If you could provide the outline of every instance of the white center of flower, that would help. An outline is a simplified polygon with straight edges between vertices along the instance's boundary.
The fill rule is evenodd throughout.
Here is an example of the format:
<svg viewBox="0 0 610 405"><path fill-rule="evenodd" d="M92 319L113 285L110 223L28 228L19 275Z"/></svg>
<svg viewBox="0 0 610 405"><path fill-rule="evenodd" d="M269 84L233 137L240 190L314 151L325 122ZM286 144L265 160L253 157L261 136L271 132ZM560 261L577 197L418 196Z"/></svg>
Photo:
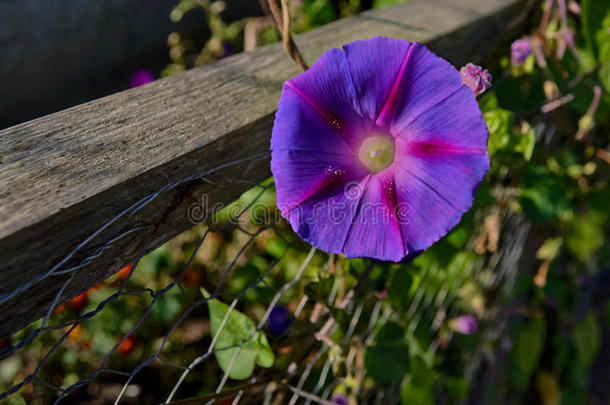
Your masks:
<svg viewBox="0 0 610 405"><path fill-rule="evenodd" d="M364 139L359 149L358 156L361 163L372 172L378 172L388 167L394 160L394 154L395 144L394 140L391 136L374 134Z"/></svg>

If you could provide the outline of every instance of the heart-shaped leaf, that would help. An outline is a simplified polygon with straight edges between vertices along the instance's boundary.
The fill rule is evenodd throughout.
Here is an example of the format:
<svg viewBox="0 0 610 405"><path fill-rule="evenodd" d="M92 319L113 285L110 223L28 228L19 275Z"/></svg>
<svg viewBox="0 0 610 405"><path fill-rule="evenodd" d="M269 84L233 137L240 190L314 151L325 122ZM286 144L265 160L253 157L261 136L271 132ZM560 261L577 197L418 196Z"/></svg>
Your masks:
<svg viewBox="0 0 610 405"><path fill-rule="evenodd" d="M256 331L256 325L248 316L234 309L229 314L223 328L219 331L220 327L229 311L228 305L215 298L207 301L210 314L211 332L216 339L214 352L221 369L231 378L240 380L249 378L253 373L256 364L262 367L271 367L274 362L274 355L263 331ZM201 287L201 294L206 298L210 297L209 293Z"/></svg>

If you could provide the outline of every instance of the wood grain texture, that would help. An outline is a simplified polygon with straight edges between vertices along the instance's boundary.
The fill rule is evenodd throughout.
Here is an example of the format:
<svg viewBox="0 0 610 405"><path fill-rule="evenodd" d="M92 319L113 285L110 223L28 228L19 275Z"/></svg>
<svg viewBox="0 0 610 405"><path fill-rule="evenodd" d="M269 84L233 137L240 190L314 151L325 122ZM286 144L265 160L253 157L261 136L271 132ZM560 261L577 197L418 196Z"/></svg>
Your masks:
<svg viewBox="0 0 610 405"><path fill-rule="evenodd" d="M284 52L280 43L262 48L66 110L1 131L0 142L0 337L8 335L40 317L68 276L72 278L60 301L73 297L132 261L140 250L150 250L191 226L186 213L189 206L206 194L211 204L231 202L253 184L269 176L268 148L273 119L283 82L300 72ZM351 41L381 35L426 43L431 49L458 66L489 51L505 34L505 26L520 9L520 0L422 0L364 13L332 23L297 37L296 41L310 65L325 51ZM143 209L108 223L128 207L170 185L174 186L160 193ZM93 255L97 257L87 265L68 274L60 272ZM175 184L182 179L199 175L226 164L225 168L207 174L206 180L197 179ZM24 292L18 287L37 279L42 279ZM131 232L106 247L107 241L126 231ZM227 179L246 179L251 182L228 182ZM106 225L90 242L89 237ZM62 261L72 251L71 259ZM142 245L152 237L152 243Z"/></svg>

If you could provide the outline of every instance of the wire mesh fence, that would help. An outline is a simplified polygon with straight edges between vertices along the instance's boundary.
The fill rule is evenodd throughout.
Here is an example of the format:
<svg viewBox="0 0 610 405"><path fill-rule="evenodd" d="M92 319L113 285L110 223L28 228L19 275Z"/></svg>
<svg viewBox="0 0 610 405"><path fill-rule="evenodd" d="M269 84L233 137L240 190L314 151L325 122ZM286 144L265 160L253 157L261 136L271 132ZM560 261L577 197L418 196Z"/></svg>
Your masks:
<svg viewBox="0 0 610 405"><path fill-rule="evenodd" d="M493 292L498 304L510 297L527 229L514 214L505 216L506 245L489 255L460 254L444 267L435 262L418 266L386 264L366 259L349 260L317 251L297 238L275 210L273 183L267 180L242 195L239 200L222 209L194 206L189 215L205 212L207 219L147 255L140 254L133 264L65 304L62 295L76 273L96 265L95 258L117 239L127 237L137 229L122 229L82 263L64 268L74 251L43 275L28 284L43 283L48 277L71 274L43 318L2 342L2 400L33 403L289 403L336 403L338 392L363 404L398 403L401 392L401 380L368 379L367 371L386 364L363 367L365 363L386 361L385 342L380 342L380 330L389 324L401 326L414 341L407 349L432 364L439 349L447 350L453 332L446 327L447 321L461 312L459 301L469 294L488 295ZM482 346L502 335L505 311L489 300L486 311L481 310L482 330L464 352L458 353L455 366L472 379L480 362ZM221 173L225 166L170 184L128 208L110 222L119 221L138 212L163 191L211 173ZM403 288L396 278L408 274L410 288L396 292L387 279L392 271L396 288ZM437 401L447 403L449 397L444 386L433 387ZM255 366L268 348L275 360L263 367ZM225 186L248 180L247 169L241 178L225 179ZM95 240L98 232L79 245L78 249ZM5 301L13 296L7 293L1 300ZM256 155L252 160L268 158Z"/></svg>

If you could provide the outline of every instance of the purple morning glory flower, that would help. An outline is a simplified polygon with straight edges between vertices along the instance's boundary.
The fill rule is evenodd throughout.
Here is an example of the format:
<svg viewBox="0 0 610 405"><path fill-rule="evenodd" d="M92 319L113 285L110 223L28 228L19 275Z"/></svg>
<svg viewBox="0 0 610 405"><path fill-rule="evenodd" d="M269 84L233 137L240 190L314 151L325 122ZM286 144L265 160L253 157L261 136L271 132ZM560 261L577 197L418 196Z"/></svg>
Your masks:
<svg viewBox="0 0 610 405"><path fill-rule="evenodd" d="M532 53L532 49L530 41L524 39L520 39L514 41L511 45L511 58L513 65L520 66L524 64L528 56Z"/></svg>
<svg viewBox="0 0 610 405"><path fill-rule="evenodd" d="M339 394L332 396L332 401L334 404L343 405L348 405L348 403L346 399L343 395Z"/></svg>
<svg viewBox="0 0 610 405"><path fill-rule="evenodd" d="M281 335L285 332L292 322L292 318L290 312L286 308L279 306L275 306L272 310L269 316L268 321L268 329L272 334L277 335Z"/></svg>
<svg viewBox="0 0 610 405"><path fill-rule="evenodd" d="M460 74L462 77L462 82L467 86L474 92L475 96L479 95L491 87L492 78L488 71L477 65L471 64L473 63L469 63L460 69Z"/></svg>
<svg viewBox="0 0 610 405"><path fill-rule="evenodd" d="M487 148L488 131L473 93L462 81L460 74L454 67L418 43L379 37L369 40L357 41L327 52L307 71L285 83L275 119L271 142L272 155L271 168L276 183L278 207L300 238L327 252L343 253L348 257L366 257L396 261L427 248L454 227L472 204L474 192L489 167Z"/></svg>
<svg viewBox="0 0 610 405"><path fill-rule="evenodd" d="M462 334L472 334L476 332L478 328L478 324L476 320L473 316L468 315L464 315L456 318L450 321L450 327L455 331Z"/></svg>
<svg viewBox="0 0 610 405"><path fill-rule="evenodd" d="M132 88L140 86L153 81L155 80L155 78L151 72L147 70L143 69L144 70L136 70L131 77L130 84L130 88Z"/></svg>

